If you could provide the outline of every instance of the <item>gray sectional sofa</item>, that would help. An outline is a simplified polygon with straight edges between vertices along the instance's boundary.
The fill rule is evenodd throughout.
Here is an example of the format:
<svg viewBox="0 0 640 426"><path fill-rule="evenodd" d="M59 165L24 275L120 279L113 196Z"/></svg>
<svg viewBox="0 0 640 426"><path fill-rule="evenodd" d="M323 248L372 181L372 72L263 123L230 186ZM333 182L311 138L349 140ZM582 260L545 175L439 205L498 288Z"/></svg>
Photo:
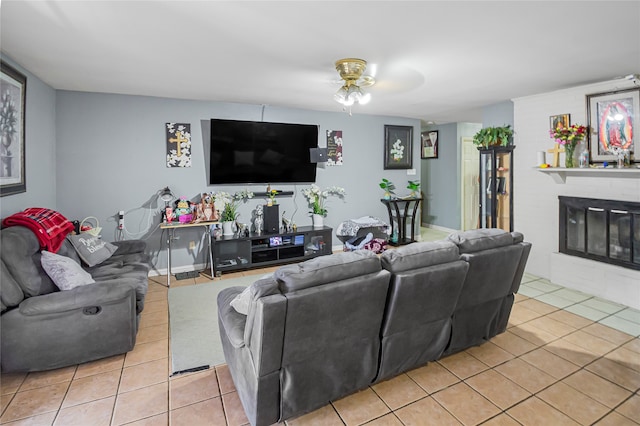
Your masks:
<svg viewBox="0 0 640 426"><path fill-rule="evenodd" d="M144 253L146 244L139 240L122 241L113 243L117 249L104 261L91 267L83 264L71 243L66 239L56 254L73 260L89 273L95 282L68 290L60 291L40 264L42 255L38 240L32 231L22 226L13 226L0 230L0 300L1 304L0 329L0 364L2 372L22 372L48 370L90 361L130 351L134 348L140 313L143 309L148 282L149 256Z"/></svg>
<svg viewBox="0 0 640 426"><path fill-rule="evenodd" d="M272 275L258 280L247 288L234 287L220 291L218 299L218 319L224 354L247 416L253 426L268 425L307 413L342 397L444 356L484 342L505 330L512 305L522 277L531 246L520 233L510 233L496 229L482 229L452 234L444 241L415 243L385 252L379 257L368 251L355 251L316 258L299 264L283 266Z"/></svg>

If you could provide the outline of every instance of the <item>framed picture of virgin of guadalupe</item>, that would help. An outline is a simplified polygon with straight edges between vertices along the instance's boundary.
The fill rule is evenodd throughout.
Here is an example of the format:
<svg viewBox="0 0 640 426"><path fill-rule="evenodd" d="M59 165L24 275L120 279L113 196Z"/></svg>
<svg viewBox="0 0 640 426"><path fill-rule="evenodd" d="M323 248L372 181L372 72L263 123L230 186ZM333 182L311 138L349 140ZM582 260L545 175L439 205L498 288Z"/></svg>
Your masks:
<svg viewBox="0 0 640 426"><path fill-rule="evenodd" d="M615 161L620 152L630 157L634 157L634 162L640 162L640 154L637 149L640 129L640 87L630 89L620 90L604 93L587 95L587 115L589 131L589 145L592 161L596 162Z"/></svg>

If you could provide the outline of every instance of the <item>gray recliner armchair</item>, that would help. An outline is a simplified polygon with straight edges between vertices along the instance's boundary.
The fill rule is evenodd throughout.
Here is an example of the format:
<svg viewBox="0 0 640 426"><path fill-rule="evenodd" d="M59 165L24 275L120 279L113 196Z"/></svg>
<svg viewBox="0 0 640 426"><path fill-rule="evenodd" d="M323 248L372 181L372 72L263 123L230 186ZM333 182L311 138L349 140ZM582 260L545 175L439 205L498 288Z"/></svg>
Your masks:
<svg viewBox="0 0 640 426"><path fill-rule="evenodd" d="M470 265L453 317L451 341L444 355L451 354L483 343L506 330L513 303L521 281L531 248L531 243L523 241L523 235L518 232L509 233L500 229L480 229L454 233L448 236L448 240L457 245L462 259Z"/></svg>
<svg viewBox="0 0 640 426"><path fill-rule="evenodd" d="M447 347L451 336L452 317L459 298L469 265L460 258L457 245L447 241L415 243L385 252L381 257L382 266L391 272L391 278L388 299L381 334L382 351L377 382L387 379L440 358Z"/></svg>
<svg viewBox="0 0 640 426"><path fill-rule="evenodd" d="M237 313L230 302L243 292L244 287L234 287L220 291L218 299L220 333L226 360L248 419L253 426L267 425L312 411L346 395L367 387L375 378L378 366L380 343L379 335L389 283L389 272L382 270L379 259L370 251L357 251L319 257L299 264L281 267L270 277L256 281L248 289L250 296L248 315Z"/></svg>
<svg viewBox="0 0 640 426"><path fill-rule="evenodd" d="M91 284L63 291L59 290L41 266L41 255L39 241L31 230L19 225L0 230L0 293L1 311L0 322L1 342L0 363L2 372L22 372L48 370L90 361L130 351L135 344L139 315L143 308L148 282L149 256L144 253L145 243L141 241L125 241L112 243L119 247L108 260L91 268L84 267L96 282ZM71 243L65 240L57 254L68 257L82 264Z"/></svg>

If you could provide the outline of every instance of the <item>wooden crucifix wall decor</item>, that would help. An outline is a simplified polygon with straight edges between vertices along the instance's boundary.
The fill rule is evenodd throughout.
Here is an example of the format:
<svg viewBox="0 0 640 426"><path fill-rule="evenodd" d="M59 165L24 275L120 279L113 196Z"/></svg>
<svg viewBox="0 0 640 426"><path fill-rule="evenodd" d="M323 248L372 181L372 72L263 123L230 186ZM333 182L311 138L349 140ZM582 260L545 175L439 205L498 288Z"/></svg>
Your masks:
<svg viewBox="0 0 640 426"><path fill-rule="evenodd" d="M564 149L560 147L560 144L555 143L553 149L549 149L546 151L553 154L553 160L552 167L559 167L559 157L560 153L565 153Z"/></svg>
<svg viewBox="0 0 640 426"><path fill-rule="evenodd" d="M167 167L191 167L191 142L190 123L166 123L166 154Z"/></svg>

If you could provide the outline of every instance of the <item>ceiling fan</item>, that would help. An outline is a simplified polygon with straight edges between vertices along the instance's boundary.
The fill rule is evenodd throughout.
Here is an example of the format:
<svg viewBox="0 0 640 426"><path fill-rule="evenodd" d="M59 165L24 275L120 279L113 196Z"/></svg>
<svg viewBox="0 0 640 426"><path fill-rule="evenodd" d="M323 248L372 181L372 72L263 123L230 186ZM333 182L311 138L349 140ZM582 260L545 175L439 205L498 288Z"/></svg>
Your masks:
<svg viewBox="0 0 640 426"><path fill-rule="evenodd" d="M342 86L334 95L334 99L345 107L350 107L355 103L364 105L370 101L371 97L370 93L366 93L361 89L364 87L369 87L375 84L375 78L370 75L364 75L368 63L364 59L350 58L345 58L336 61L335 66L342 80L341 82Z"/></svg>

